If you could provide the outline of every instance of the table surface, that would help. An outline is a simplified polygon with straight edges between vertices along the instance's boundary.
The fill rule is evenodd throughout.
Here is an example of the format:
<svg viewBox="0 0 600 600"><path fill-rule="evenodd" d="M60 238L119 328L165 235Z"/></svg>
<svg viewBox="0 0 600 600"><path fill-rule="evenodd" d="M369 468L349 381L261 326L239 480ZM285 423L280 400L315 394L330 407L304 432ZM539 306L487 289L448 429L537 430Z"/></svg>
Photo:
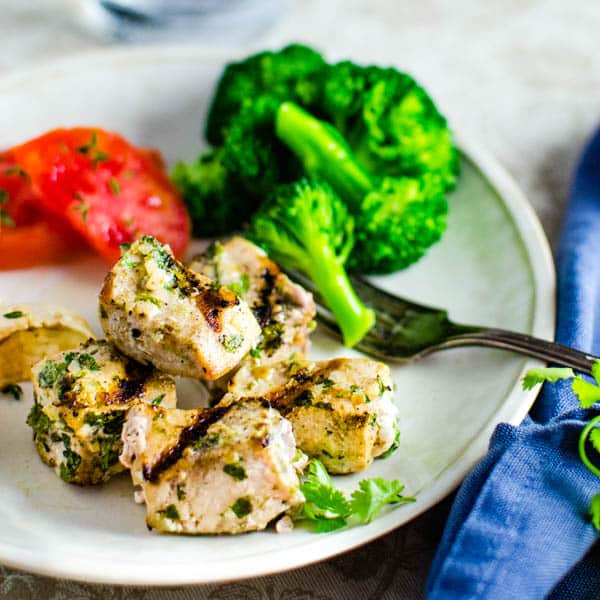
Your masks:
<svg viewBox="0 0 600 600"><path fill-rule="evenodd" d="M600 95L600 54L597 50L597 33L600 29L600 4L586 0L453 0L328 0L297 0L270 30L253 39L255 46L278 46L290 41L302 41L320 48L332 59L349 57L380 64L392 63L413 74L429 89L453 127L486 147L513 174L537 213L551 242L554 246L574 163L588 134L598 125L598 99ZM451 503L449 499L403 528L360 549L320 564L279 575L230 584L159 590L147 590L88 585L19 573L0 566L0 597L41 599L78 598L210 599L291 600L354 598L422 598L427 573ZM79 3L75 0L2 0L0 22L0 75L54 58L103 47L111 44L85 30L76 18Z"/></svg>

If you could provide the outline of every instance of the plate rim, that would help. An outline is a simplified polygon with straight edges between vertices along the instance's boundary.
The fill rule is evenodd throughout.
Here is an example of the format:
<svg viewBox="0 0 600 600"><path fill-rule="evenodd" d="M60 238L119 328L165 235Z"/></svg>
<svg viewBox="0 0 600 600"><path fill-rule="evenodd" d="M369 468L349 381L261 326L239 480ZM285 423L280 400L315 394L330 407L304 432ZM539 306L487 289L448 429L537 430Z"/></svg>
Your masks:
<svg viewBox="0 0 600 600"><path fill-rule="evenodd" d="M174 564L164 565L168 570L153 570L150 565L131 563L111 563L111 569L101 569L104 560L83 557L59 562L48 555L19 548L0 540L0 564L42 575L65 578L91 583L160 587L178 585L214 584L275 574L313 564L353 550L395 530L426 511L453 491L486 452L490 436L497 423L502 422L518 425L528 412L538 394L537 390L521 391L518 381L527 369L544 363L536 359L526 359L520 373L500 407L473 439L469 446L428 485L419 492L419 502L404 509L403 514L408 517L399 524L393 512L387 513L369 525L339 532L334 536L322 536L317 548L312 543L310 557L304 552L299 560L293 546L277 554L277 562L246 557L236 560L235 574L223 572L212 562L210 572L197 573L186 564L174 569ZM512 176L486 150L456 130L454 136L457 147L496 191L519 235L531 270L534 297L531 335L553 339L556 307L556 278L551 249L538 217ZM33 85L38 86L42 77L56 77L99 61L123 62L169 60L200 60L213 59L224 62L244 53L244 48L231 49L192 45L188 46L135 46L87 51L75 56L50 60L0 77L0 91ZM231 570L229 563L225 570Z"/></svg>

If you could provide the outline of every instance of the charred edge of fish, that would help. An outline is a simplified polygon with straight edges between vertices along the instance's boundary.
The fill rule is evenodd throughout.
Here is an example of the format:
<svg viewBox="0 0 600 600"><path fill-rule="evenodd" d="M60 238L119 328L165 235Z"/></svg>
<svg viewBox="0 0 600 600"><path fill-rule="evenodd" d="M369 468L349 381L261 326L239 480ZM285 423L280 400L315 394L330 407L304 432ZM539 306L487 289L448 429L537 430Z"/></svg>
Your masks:
<svg viewBox="0 0 600 600"><path fill-rule="evenodd" d="M174 465L181 457L185 449L193 442L206 435L209 427L223 418L233 405L228 406L209 408L199 414L194 423L184 428L180 434L177 442L159 457L159 458L152 466L146 465L143 468L143 476L146 481L155 482L162 472Z"/></svg>
<svg viewBox="0 0 600 600"><path fill-rule="evenodd" d="M271 321L272 315L272 307L271 296L275 286L277 273L273 273L269 267L266 267L260 276L264 282L260 290L259 299L253 308L254 314L262 330Z"/></svg>

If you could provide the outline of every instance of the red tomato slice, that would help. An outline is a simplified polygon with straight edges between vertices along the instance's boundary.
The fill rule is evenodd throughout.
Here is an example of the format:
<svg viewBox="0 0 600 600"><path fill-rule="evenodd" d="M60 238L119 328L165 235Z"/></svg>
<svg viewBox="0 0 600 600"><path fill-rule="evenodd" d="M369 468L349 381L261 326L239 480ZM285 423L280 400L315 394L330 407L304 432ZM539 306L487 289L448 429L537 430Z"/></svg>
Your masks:
<svg viewBox="0 0 600 600"><path fill-rule="evenodd" d="M34 193L27 173L15 163L10 155L6 154L0 157L0 269L17 269L61 261L71 256L83 247L83 243L73 231L60 220L44 212L39 199Z"/></svg>
<svg viewBox="0 0 600 600"><path fill-rule="evenodd" d="M146 234L153 235L162 242L169 244L176 255L181 257L190 241L190 221L185 207L167 176L158 153L133 146L119 135L96 128L79 128L54 130L12 149L15 160L30 176L35 192L39 195L46 209L68 221L99 253L114 263L120 256L120 244L130 242Z"/></svg>

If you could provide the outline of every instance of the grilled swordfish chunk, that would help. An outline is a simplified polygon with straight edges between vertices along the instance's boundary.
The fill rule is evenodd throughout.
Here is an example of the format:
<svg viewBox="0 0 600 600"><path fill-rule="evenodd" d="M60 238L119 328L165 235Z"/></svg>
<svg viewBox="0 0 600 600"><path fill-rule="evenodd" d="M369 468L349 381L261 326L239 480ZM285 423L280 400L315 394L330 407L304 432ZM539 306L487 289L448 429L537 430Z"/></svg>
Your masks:
<svg viewBox="0 0 600 600"><path fill-rule="evenodd" d="M118 459L122 448L121 432L127 410L139 401L174 408L176 404L175 383L172 378L124 357L105 341L90 340L76 349L60 353L39 362L33 367L34 403L27 421L34 431L34 442L43 461L54 469L63 480L83 485L103 482L124 469Z"/></svg>
<svg viewBox="0 0 600 600"><path fill-rule="evenodd" d="M315 307L312 295L300 286L291 282L275 263L270 260L262 249L241 237L236 236L223 243L215 242L202 254L196 256L190 264L190 269L204 276L208 277L233 290L248 303L261 327L262 331L260 342L252 353L256 357L260 357L261 362L287 359L294 352L306 353L308 345L308 337L314 326Z"/></svg>
<svg viewBox="0 0 600 600"><path fill-rule="evenodd" d="M374 458L384 453L397 441L397 409L393 402L392 384L389 369L385 364L367 359L349 358L337 358L321 362L290 360L268 365L244 365L231 380L228 391L219 404L223 406L245 401L249 398L260 398L267 401L291 422L298 448L308 455L320 459L329 472L337 474L350 473L366 469Z"/></svg>
<svg viewBox="0 0 600 600"><path fill-rule="evenodd" d="M260 328L248 305L229 289L191 271L173 257L170 249L148 235L131 245L107 275L100 296L100 320L106 336L125 354L143 363L152 365L170 374L214 380L229 372L258 341Z"/></svg>
<svg viewBox="0 0 600 600"><path fill-rule="evenodd" d="M295 464L296 450L290 423L275 411L257 400L237 405L189 410L166 410L161 407L139 404L130 411L123 429L123 451L120 461L130 469L132 480L137 489L136 500L146 504L148 526L161 531L194 534L237 533L263 529L275 518L304 501Z"/></svg>

